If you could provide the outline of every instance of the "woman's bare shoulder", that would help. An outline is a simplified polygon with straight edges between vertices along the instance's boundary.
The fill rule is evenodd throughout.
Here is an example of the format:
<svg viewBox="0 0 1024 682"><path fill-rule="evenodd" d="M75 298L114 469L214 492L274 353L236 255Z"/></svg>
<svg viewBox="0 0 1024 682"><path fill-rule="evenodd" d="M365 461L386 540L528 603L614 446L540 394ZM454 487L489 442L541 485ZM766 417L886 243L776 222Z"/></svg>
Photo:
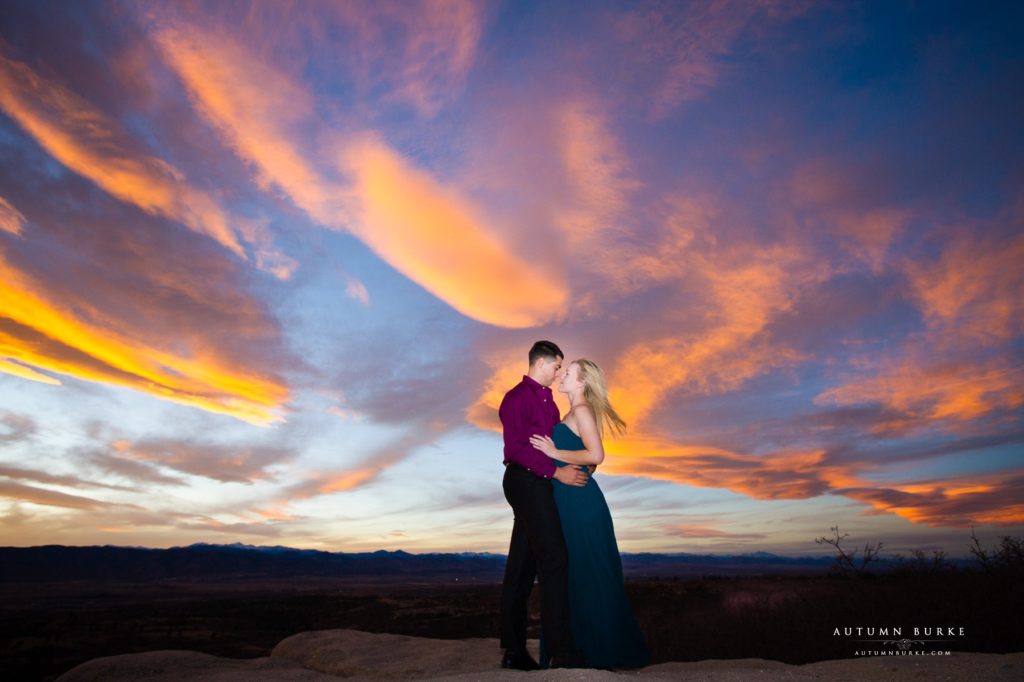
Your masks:
<svg viewBox="0 0 1024 682"><path fill-rule="evenodd" d="M595 421L595 413L592 407L589 403L581 403L572 408L569 413L574 419L578 423L580 419L591 421Z"/></svg>

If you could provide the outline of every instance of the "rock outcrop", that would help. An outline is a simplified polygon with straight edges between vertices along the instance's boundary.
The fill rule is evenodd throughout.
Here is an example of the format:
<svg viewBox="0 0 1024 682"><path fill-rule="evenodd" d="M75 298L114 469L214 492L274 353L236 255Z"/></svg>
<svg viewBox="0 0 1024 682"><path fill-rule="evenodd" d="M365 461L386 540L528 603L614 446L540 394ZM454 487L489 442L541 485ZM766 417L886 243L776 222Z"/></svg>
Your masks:
<svg viewBox="0 0 1024 682"><path fill-rule="evenodd" d="M348 630L328 630L297 634L278 643L270 657L244 660L221 658L198 652L180 651L158 651L93 659L58 677L59 682L126 682L130 681L177 682L194 679L212 682L322 682L343 678L351 680L424 680L467 682L471 680L525 680L544 681L581 680L608 681L631 677L655 680L689 680L705 682L796 682L827 679L834 681L884 680L898 682L926 679L937 679L973 682L1016 682L1024 678L1024 653L992 654L953 652L951 656L918 655L835 660L796 666L757 659L725 660L658 664L636 671L554 670L525 673L498 669L499 648L497 639L442 640Z"/></svg>

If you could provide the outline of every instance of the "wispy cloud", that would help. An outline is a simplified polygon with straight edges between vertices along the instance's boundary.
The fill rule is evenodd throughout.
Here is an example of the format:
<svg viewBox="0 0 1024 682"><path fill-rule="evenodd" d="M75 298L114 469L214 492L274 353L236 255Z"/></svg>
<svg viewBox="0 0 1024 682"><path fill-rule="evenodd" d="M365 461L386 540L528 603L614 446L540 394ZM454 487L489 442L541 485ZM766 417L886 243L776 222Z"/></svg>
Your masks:
<svg viewBox="0 0 1024 682"><path fill-rule="evenodd" d="M360 281L353 277L346 276L346 283L345 294L365 305L370 305L370 295L365 285Z"/></svg>
<svg viewBox="0 0 1024 682"><path fill-rule="evenodd" d="M337 4L334 9L349 32L347 44L341 46L351 58L349 62L362 89L368 92L383 85L387 88L386 98L411 104L421 115L433 117L458 94L477 58L487 7L471 0L428 0L421 2L406 2L391 0L384 2L356 2Z"/></svg>
<svg viewBox="0 0 1024 682"><path fill-rule="evenodd" d="M599 239L609 233L618 238L628 234L622 213L630 206L631 195L639 186L628 159L610 125L608 118L595 103L581 99L567 102L555 115L559 139L558 156L573 196L564 198L560 203L564 207L556 225L567 238L570 252L574 256L580 253L585 257L593 257L600 254L604 240Z"/></svg>
<svg viewBox="0 0 1024 682"><path fill-rule="evenodd" d="M907 227L913 217L913 212L906 208L888 204L876 178L872 176L873 168L866 164L847 161L844 167L837 161L814 159L802 163L795 169L789 191L795 206L805 215L803 219L833 236L853 262L868 266L873 274L880 275L889 265L891 248Z"/></svg>
<svg viewBox="0 0 1024 682"><path fill-rule="evenodd" d="M953 236L939 257L933 260L907 261L905 265L914 298L918 301L930 331L939 337L943 346L990 346L1005 343L1024 333L1024 271L1016 265L1024 260L1024 236L1017 231L1008 236L979 239L974 232L965 230ZM1006 216L1006 220L1019 223L1023 214L1015 212Z"/></svg>
<svg viewBox="0 0 1024 682"><path fill-rule="evenodd" d="M729 58L738 39L755 28L761 32L804 12L810 3L733 0L702 0L688 3L650 2L611 16L614 29L613 34L627 49L623 50L630 66L628 74L646 85L649 113L656 118L663 117L682 105L705 97L728 70Z"/></svg>
<svg viewBox="0 0 1024 682"><path fill-rule="evenodd" d="M740 533L732 532L718 528L706 522L697 521L671 524L665 528L665 532L686 539L713 539L736 540L762 540L769 536L764 533Z"/></svg>
<svg viewBox="0 0 1024 682"><path fill-rule="evenodd" d="M214 125L238 156L253 166L257 182L264 188L275 186L285 191L296 204L321 223L332 224L344 220L344 194L337 192L328 178L323 178L296 139L302 134L300 126L311 122L315 99L308 90L271 66L262 62L229 36L216 36L195 26L159 24L152 34L172 69L181 78L199 111Z"/></svg>
<svg viewBox="0 0 1024 682"><path fill-rule="evenodd" d="M133 460L171 469L183 473L225 482L250 484L256 481L274 478L269 468L290 462L297 454L289 448L264 445L246 445L240 444L224 445L199 442L194 440L165 438L134 441L120 439L111 444L111 454L115 459ZM107 466L112 465L108 459Z"/></svg>
<svg viewBox="0 0 1024 682"><path fill-rule="evenodd" d="M62 385L59 380L46 374L37 371L23 364L6 359L0 359L0 372L24 379L50 385Z"/></svg>
<svg viewBox="0 0 1024 682"><path fill-rule="evenodd" d="M285 486L270 504L262 507L258 512L263 518L280 520L292 518L289 506L294 502L356 490L373 482L384 472L409 457L414 450L433 440L436 435L429 428L421 427L387 445L377 448L355 466L339 470L308 473L298 482Z"/></svg>
<svg viewBox="0 0 1024 682"><path fill-rule="evenodd" d="M65 474L56 474L22 467L0 464L0 476L16 481L31 481L51 485L74 488L103 488L115 490L133 490L122 486L96 481L92 481L75 475Z"/></svg>
<svg viewBox="0 0 1024 682"><path fill-rule="evenodd" d="M0 481L0 496L15 500L46 506L50 506L81 510L99 510L116 506L111 503L100 500L22 484L9 481Z"/></svg>
<svg viewBox="0 0 1024 682"><path fill-rule="evenodd" d="M147 153L116 124L84 99L64 86L39 74L24 63L12 59L0 50L0 107L56 159L71 170L87 178L112 195L147 212L169 218L213 239L240 257L247 258L238 231L225 211L210 195L189 184L181 171L160 158ZM267 260L278 260L278 254L268 253Z"/></svg>
<svg viewBox="0 0 1024 682"><path fill-rule="evenodd" d="M121 479L129 481L139 486L156 485L184 486L187 482L182 478L162 473L156 463L141 461L120 456L116 448L97 448L84 454L84 460L92 470Z"/></svg>
<svg viewBox="0 0 1024 682"><path fill-rule="evenodd" d="M27 440L33 436L37 431L38 427L35 421L30 416L9 411L0 411L0 425L4 426L0 433L0 443L15 443Z"/></svg>
<svg viewBox="0 0 1024 682"><path fill-rule="evenodd" d="M24 227L26 217L4 198L0 196L0 230L16 236L20 236Z"/></svg>

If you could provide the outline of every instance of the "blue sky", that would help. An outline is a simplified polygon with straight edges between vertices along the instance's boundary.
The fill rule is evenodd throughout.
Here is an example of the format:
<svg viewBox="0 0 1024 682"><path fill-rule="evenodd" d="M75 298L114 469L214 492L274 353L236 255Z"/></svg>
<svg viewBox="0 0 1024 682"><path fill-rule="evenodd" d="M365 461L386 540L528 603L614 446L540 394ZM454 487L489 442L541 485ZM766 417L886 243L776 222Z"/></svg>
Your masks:
<svg viewBox="0 0 1024 682"><path fill-rule="evenodd" d="M1024 528L1023 197L1024 47L1015 3L837 3L823 2L557 3L440 2L260 3L9 2L0 13L0 543L165 545L236 541L341 550L505 551L512 517L501 493L500 397L526 370L526 349L541 337L603 365L629 434L608 444L600 473L624 551L819 551L812 541L837 524L856 541L883 541L894 551L941 549L961 555L973 526L986 540Z"/></svg>

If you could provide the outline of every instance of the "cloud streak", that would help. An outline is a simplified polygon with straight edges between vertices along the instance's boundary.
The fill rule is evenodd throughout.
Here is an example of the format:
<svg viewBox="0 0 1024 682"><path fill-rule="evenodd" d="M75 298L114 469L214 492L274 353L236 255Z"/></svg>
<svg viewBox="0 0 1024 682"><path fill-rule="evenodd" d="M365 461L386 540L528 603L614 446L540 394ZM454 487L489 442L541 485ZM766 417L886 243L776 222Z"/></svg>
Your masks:
<svg viewBox="0 0 1024 682"><path fill-rule="evenodd" d="M9 360L0 369L22 367L74 376L81 379L129 387L169 400L236 417L253 423L264 424L280 419L275 411L287 397L287 388L274 380L232 365L215 356L187 356L141 344L135 339L81 318L64 302L50 295L44 286L9 262L0 251L0 354ZM22 378L34 378L21 373Z"/></svg>
<svg viewBox="0 0 1024 682"><path fill-rule="evenodd" d="M4 428L0 432L0 443L15 443L24 441L29 439L37 433L38 427L36 423L30 416L9 411L0 411L0 423Z"/></svg>
<svg viewBox="0 0 1024 682"><path fill-rule="evenodd" d="M4 198L0 196L0 230L4 231L12 235L17 236L21 235L26 221L24 215L13 206Z"/></svg>
<svg viewBox="0 0 1024 682"><path fill-rule="evenodd" d="M271 467L287 463L294 458L296 453L288 448L261 445L257 446L236 444L226 445L203 443L185 439L169 439L165 438L136 441L118 440L112 443L110 454L116 459L142 462L188 474L227 483L251 484L257 481L272 479Z"/></svg>
<svg viewBox="0 0 1024 682"><path fill-rule="evenodd" d="M0 481L0 497L31 503L36 505L57 507L77 510L96 511L118 506L107 502L90 498L8 481Z"/></svg>
<svg viewBox="0 0 1024 682"><path fill-rule="evenodd" d="M108 193L149 213L169 218L213 239L241 258L247 258L239 233L222 207L206 193L188 184L182 172L168 163L137 148L123 131L84 99L62 85L41 76L24 63L12 59L0 50L0 107L10 116L52 156L71 170L91 180ZM5 209L4 225L10 222L10 211Z"/></svg>
<svg viewBox="0 0 1024 682"><path fill-rule="evenodd" d="M869 503L880 512L894 513L912 522L936 526L964 528L979 524L990 524L1004 526L1024 524L1024 480L1019 475L1008 478L971 480L965 479L942 481L931 481L902 486L870 488L854 488L837 490L840 494Z"/></svg>
<svg viewBox="0 0 1024 682"><path fill-rule="evenodd" d="M668 2L651 2L610 17L613 28L611 35L627 47L624 51L630 65L629 75L639 79L645 87L650 115L656 119L664 117L683 105L706 97L728 71L728 57L733 51L735 43L746 33L766 30L804 12L810 3L730 0L703 0L684 4Z"/></svg>
<svg viewBox="0 0 1024 682"><path fill-rule="evenodd" d="M354 2L334 5L341 22L350 30L348 50L360 86L366 90L380 87L382 82L389 84L386 99L408 103L423 116L434 117L460 91L476 61L484 22L485 6L470 0L428 0L424 2L404 2L391 0L383 2Z"/></svg>

